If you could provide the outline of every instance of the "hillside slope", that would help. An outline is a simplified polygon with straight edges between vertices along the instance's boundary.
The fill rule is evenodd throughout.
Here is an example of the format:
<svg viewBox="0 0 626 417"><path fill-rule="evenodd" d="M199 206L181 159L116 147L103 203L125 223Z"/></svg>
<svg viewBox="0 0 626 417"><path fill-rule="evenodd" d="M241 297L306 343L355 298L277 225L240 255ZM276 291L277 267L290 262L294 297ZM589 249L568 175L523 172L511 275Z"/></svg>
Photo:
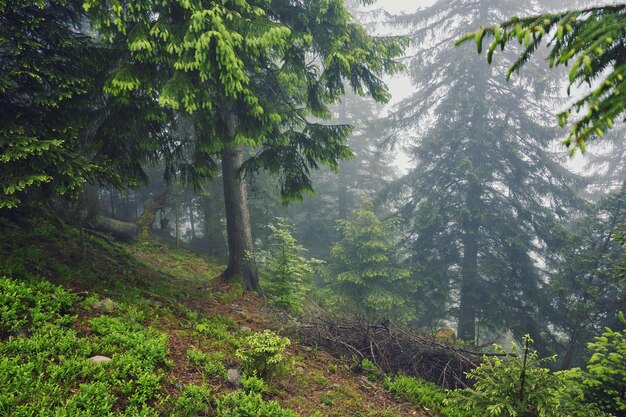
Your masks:
<svg viewBox="0 0 626 417"><path fill-rule="evenodd" d="M390 396L377 381L351 371L349 362L341 362L318 350L300 345L295 339L288 345L282 364L264 375L265 379L244 376L242 388L236 388L228 379L237 379L233 370L246 365L251 376L250 357L260 350L271 351L280 337L265 330L281 334L291 319L279 311L270 309L263 300L250 293L244 294L238 286L223 286L215 278L221 270L193 253L172 250L155 242L122 245L99 235L87 235L82 249L78 231L55 220L33 220L26 217L9 222L0 218L0 320L0 416L260 416L427 416L426 412Z"/></svg>

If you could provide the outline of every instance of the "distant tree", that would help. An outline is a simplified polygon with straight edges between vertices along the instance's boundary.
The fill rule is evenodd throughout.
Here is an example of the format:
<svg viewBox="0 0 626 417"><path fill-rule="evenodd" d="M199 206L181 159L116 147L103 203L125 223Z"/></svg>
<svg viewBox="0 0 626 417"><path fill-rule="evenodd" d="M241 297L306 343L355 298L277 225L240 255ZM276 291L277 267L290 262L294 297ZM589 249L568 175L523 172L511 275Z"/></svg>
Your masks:
<svg viewBox="0 0 626 417"><path fill-rule="evenodd" d="M330 274L331 285L351 305L353 310L374 320L381 319L391 319L406 322L413 317L410 306L412 285L409 281L410 272L401 267L397 245L397 240L394 234L394 224L393 220L381 221L374 211L371 203L366 200L355 210L349 220L339 220L341 239L331 248Z"/></svg>
<svg viewBox="0 0 626 417"><path fill-rule="evenodd" d="M398 16L393 23L407 29L415 45L414 54L409 57L409 69L416 92L399 103L387 122L393 140L406 146L413 163L407 174L392 185L387 192L409 226L405 242L413 279L424 283L416 295L418 325L429 327L453 313L458 323L458 337L473 342L478 338L477 329L511 329L519 339L528 333L543 346L545 329L541 308L550 302L538 263L546 254L547 248L558 243L559 236L555 234L556 219L575 207L577 200L569 184L574 178L553 157L547 149L556 136L556 131L546 124L542 116L553 103L543 98L558 87L548 79L530 76L508 84L489 76L498 68L491 68L468 49L454 48L453 43L468 27L482 21L499 20L504 16L527 11L532 5L517 1L440 1L431 7L411 15Z"/></svg>
<svg viewBox="0 0 626 417"><path fill-rule="evenodd" d="M579 147L584 153L586 141L597 136L602 137L626 111L626 100L623 95L626 90L626 4L617 4L556 13L541 14L524 18L513 17L499 24L485 28L481 27L474 32L462 36L457 43L475 40L479 54L485 49L488 62L492 63L492 57L497 48L504 49L508 42L516 40L523 45L523 51L510 66L506 77L508 80L513 72L518 72L529 60L546 37L550 51L548 59L550 66L566 65L571 64L569 75L569 87L587 84L594 87L569 108L557 115L560 126L566 125L572 112L583 111L583 115L573 125L565 143L568 147L573 144L572 153ZM493 38L487 48L482 48L485 38Z"/></svg>
<svg viewBox="0 0 626 417"><path fill-rule="evenodd" d="M566 368L582 365L586 347L605 327L616 328L620 323L615 320L619 311L626 311L626 280L616 275L620 264L626 255L626 250L617 233L626 219L626 184L622 189L608 195L595 204L591 205L583 216L571 226L566 243L558 253L558 266L554 274L550 277L549 288L553 301L554 313L550 317L553 331L559 335L560 345L555 349L559 354L559 367Z"/></svg>
<svg viewBox="0 0 626 417"><path fill-rule="evenodd" d="M351 153L345 142L351 126L315 123L310 121L311 116L328 119L331 115L327 106L344 95L344 79L359 95L370 95L377 101L387 101L390 95L380 77L383 73L393 73L402 67L393 59L402 53L402 42L396 39L378 39L370 37L360 26L351 22L350 16L340 0L299 2L273 0L268 2L130 1L88 0L85 5L95 19L96 27L105 38L112 38L117 33L127 36L128 48L134 58L111 78L106 92L132 100L141 95L156 97L162 105L192 115L198 135L192 145L195 150L193 173L198 177L215 175L218 157L222 162L229 254L229 264L223 275L224 279L240 277L246 289L259 290L258 277L253 255L252 238L245 182L241 179L242 170L252 171L263 169L278 176L282 196L287 199L300 199L303 193L311 192L310 172L321 164L336 168L339 160L349 157ZM244 147L255 148L255 156L244 163ZM155 78L145 71L146 64L164 76Z"/></svg>

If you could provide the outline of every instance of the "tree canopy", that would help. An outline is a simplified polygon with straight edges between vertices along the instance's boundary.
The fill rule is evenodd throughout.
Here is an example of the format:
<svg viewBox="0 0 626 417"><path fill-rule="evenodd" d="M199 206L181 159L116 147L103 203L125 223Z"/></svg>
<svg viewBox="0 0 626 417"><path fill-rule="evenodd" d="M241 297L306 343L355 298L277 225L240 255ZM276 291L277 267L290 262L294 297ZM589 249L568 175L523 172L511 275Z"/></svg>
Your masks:
<svg viewBox="0 0 626 417"><path fill-rule="evenodd" d="M393 59L402 53L403 40L390 38L379 39L369 36L362 27L354 23L341 1L317 1L300 3L278 0L267 2L164 1L114 2L99 0L88 0L85 6L94 18L97 30L110 40L120 34L124 35L133 59L117 71L107 84L107 91L122 98L145 94L156 96L162 105L194 115L200 133L196 148L198 159L195 165L196 174L207 176L212 174L214 155L227 143L256 147L257 153L245 164L249 170L266 169L279 175L283 197L300 198L303 192L312 191L308 172L320 163L336 168L338 160L349 157L351 153L344 143L350 127L346 125L331 125L311 122L310 117L329 118L331 114L327 106L344 94L344 80L358 93L382 101L389 100L389 91L379 77L385 73L393 73L403 67ZM224 134L229 114L236 116L234 134L230 137ZM146 63L163 74L155 78L151 71L146 71Z"/></svg>
<svg viewBox="0 0 626 417"><path fill-rule="evenodd" d="M566 126L573 112L582 112L581 117L572 125L569 135L564 143L572 147L571 154L580 148L584 153L586 141L595 137L602 137L626 111L626 21L626 5L616 5L595 7L558 13L549 13L523 18L513 17L502 23L487 27L482 27L461 37L456 44L475 39L479 54L483 51L484 38L492 39L486 50L487 61L491 64L493 55L497 48L503 49L511 41L516 41L523 46L523 51L510 66L507 75L507 79L525 65L545 39L550 50L548 56L550 67L571 64L569 75L569 87L577 87L586 83L591 89L558 116L558 121L561 126Z"/></svg>

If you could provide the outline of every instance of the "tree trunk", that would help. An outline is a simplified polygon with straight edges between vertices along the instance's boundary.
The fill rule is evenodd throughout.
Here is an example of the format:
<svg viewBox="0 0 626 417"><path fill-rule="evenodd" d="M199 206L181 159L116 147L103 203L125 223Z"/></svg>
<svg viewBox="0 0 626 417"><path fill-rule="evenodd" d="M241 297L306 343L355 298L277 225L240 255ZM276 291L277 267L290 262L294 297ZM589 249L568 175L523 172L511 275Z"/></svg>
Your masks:
<svg viewBox="0 0 626 417"><path fill-rule="evenodd" d="M476 325L476 313L477 299L476 295L478 280L478 234L479 230L478 215L478 205L480 201L480 186L473 184L468 187L468 194L466 200L467 208L468 212L467 217L464 221L463 252L463 259L461 267L461 282L460 301L458 317L458 338L466 341L475 342L476 334L475 323Z"/></svg>
<svg viewBox="0 0 626 417"><path fill-rule="evenodd" d="M195 222L193 204L193 198L191 198L191 199L188 206L189 213L190 223L191 241L195 239Z"/></svg>
<svg viewBox="0 0 626 417"><path fill-rule="evenodd" d="M211 186L211 195L203 197L204 201L204 228L208 246L207 249L208 255L212 258L219 260L219 262L224 262L227 258L227 246L224 237L224 232L222 224L223 215L220 211L224 205L221 199L222 193L216 180Z"/></svg>
<svg viewBox="0 0 626 417"><path fill-rule="evenodd" d="M114 197L113 190L111 187L109 190L110 199L111 213L111 218L115 218L115 212Z"/></svg>
<svg viewBox="0 0 626 417"><path fill-rule="evenodd" d="M234 145L233 148L225 148L221 150L225 206L229 259L228 267L222 275L222 279L226 281L236 278L240 279L246 290L259 291L260 289L256 264L254 257L252 233L248 205L246 185L241 175L241 170L243 163L243 145Z"/></svg>
<svg viewBox="0 0 626 417"><path fill-rule="evenodd" d="M180 217L179 213L180 201L180 197L176 195L175 204L175 223L176 245L176 249L180 248Z"/></svg>

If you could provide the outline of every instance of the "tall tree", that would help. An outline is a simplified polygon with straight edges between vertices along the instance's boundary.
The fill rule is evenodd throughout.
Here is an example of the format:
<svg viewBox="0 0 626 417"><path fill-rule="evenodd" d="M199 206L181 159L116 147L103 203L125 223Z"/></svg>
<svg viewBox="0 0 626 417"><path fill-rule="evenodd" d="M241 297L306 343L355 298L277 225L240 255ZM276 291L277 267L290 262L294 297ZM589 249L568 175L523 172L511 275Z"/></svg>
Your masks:
<svg viewBox="0 0 626 417"><path fill-rule="evenodd" d="M541 121L548 104L544 98L553 88L553 84L536 82L531 78L520 78L515 84L506 84L489 77L490 72L497 71L475 57L468 48L454 48L453 43L465 30L478 22L496 21L515 13L528 12L528 6L517 1L466 0L462 1L440 1L428 9L396 18L396 24L410 29L415 51L410 58L410 73L417 92L401 102L389 122L393 126L395 139L404 140L414 161L413 168L389 190L405 217L413 226L407 240L412 256L414 279L424 281L417 302L419 325L432 326L445 317L445 308L454 304L460 339L477 341L477 327L492 326L511 329L520 337L528 332L538 339L541 332L539 306L548 303L543 290L544 284L536 261L543 256L546 246L555 242L553 234L554 214L560 217L575 199L568 186L568 175L546 150L555 136L554 131Z"/></svg>
<svg viewBox="0 0 626 417"><path fill-rule="evenodd" d="M557 115L560 126L566 125L572 111L576 113L583 111L582 116L573 124L569 135L565 142L568 147L573 143L572 153L579 147L584 153L586 140L596 137L603 137L605 132L612 127L617 119L624 116L626 109L626 100L623 93L626 87L626 4L606 5L557 13L550 13L521 18L513 17L501 23L485 28L481 27L476 31L459 38L459 43L474 39L481 54L485 37L492 39L486 51L488 63L492 63L492 57L497 48L504 49L509 41L516 40L524 46L521 54L510 66L506 77L509 79L513 72L518 72L530 59L546 37L550 48L549 59L550 67L571 64L569 75L570 88L587 84L594 87L568 109Z"/></svg>
<svg viewBox="0 0 626 417"><path fill-rule="evenodd" d="M351 129L345 125L330 125L310 122L310 116L325 118L331 117L327 105L336 101L344 94L344 79L358 94L371 95L376 101L386 101L390 96L379 76L386 72L396 72L401 66L393 59L402 52L402 42L395 39L374 39L354 23L340 0L313 1L302 3L283 0L239 2L200 1L126 1L90 0L85 3L95 19L97 29L108 39L116 33L127 34L128 46L134 59L110 80L108 92L128 98L144 94L158 96L161 104L193 115L199 135L194 144L197 150L196 175L215 174L215 159L221 157L223 174L229 247L229 265L223 277L240 276L246 289L258 289L258 279L253 256L246 188L241 176L242 170L265 169L279 177L283 198L300 199L303 193L312 191L309 173L321 164L336 168L338 161L352 154L344 142ZM167 75L163 83L146 77L140 66L147 62ZM243 147L253 147L258 152L244 163Z"/></svg>
<svg viewBox="0 0 626 417"><path fill-rule="evenodd" d="M57 0L53 1L16 1L0 3L0 135L3 139L0 145L0 158L3 168L0 172L0 207L15 207L26 198L46 199L53 195L76 196L85 182L98 182L119 186L145 179L140 163L147 158L156 157L156 151L161 145L162 123L155 123L155 118L162 118L164 111L156 112L151 100L138 100L132 104L116 102L103 94L102 90L104 81L114 66L127 56L116 45L104 45L87 34L87 17L79 0ZM151 120L144 119L147 109L151 109ZM145 138L150 138L151 146L146 146Z"/></svg>
<svg viewBox="0 0 626 417"><path fill-rule="evenodd" d="M0 207L17 207L27 194L36 190L65 194L78 192L85 181L94 176L98 166L91 161L84 150L81 135L85 120L75 116L80 106L76 99L86 95L94 85L93 73L100 72L97 47L87 38L79 32L83 17L81 2L60 0L48 2L17 1L0 3L0 136L2 140L0 144Z"/></svg>

